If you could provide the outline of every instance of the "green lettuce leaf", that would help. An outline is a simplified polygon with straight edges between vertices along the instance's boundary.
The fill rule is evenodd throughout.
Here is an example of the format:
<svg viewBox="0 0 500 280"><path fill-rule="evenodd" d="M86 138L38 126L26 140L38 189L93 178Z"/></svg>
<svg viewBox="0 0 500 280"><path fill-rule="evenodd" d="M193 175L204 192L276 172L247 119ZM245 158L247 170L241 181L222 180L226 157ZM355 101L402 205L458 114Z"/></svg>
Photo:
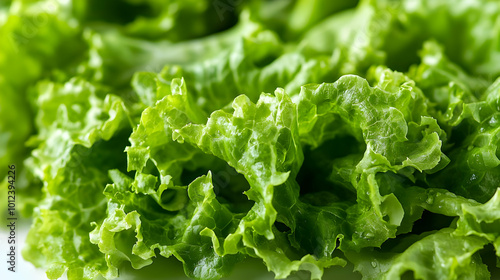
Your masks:
<svg viewBox="0 0 500 280"><path fill-rule="evenodd" d="M162 266L165 258L177 259L188 277L196 279L216 279L231 277L231 271L250 261L262 263L277 279L300 277L319 279L331 277L324 270L354 269L365 279L489 279L497 276L500 242L498 125L500 118L499 2L491 0L467 1L384 0L342 1L304 0L194 1L124 0L102 1L7 0L0 5L0 164L18 166L19 212L34 219L23 250L23 258L44 269L49 279L114 279L131 270L146 271L151 264ZM8 181L1 175L0 199L4 200Z"/></svg>
<svg viewBox="0 0 500 280"><path fill-rule="evenodd" d="M117 271L109 268L103 255L89 240L89 233L92 229L91 222L102 220L107 205L103 191L104 185L109 181L107 170L111 168L120 168L125 171L124 162L126 158L124 153L127 131L130 127L125 106L119 97L112 95L105 95L102 88L96 87L83 79L75 78L63 84L46 81L39 83L36 91L38 108L35 122L39 133L29 141L29 145L37 146L26 161L26 165L43 183L43 198L33 213L34 219L23 253L24 258L32 262L38 267L45 267L49 279L57 279L67 271L68 279L93 279L99 274L108 277L117 277Z"/></svg>
<svg viewBox="0 0 500 280"><path fill-rule="evenodd" d="M482 248L485 244L484 239L473 237L460 237L454 236L452 229L444 229L435 233L428 235L413 243L405 250L401 253L378 252L374 251L352 256L352 261L356 263L355 269L364 275L363 279L397 279L405 275L412 275L417 279L487 279L491 276L485 264L482 264L480 256L476 252ZM413 272L412 274L404 273L406 272Z"/></svg>

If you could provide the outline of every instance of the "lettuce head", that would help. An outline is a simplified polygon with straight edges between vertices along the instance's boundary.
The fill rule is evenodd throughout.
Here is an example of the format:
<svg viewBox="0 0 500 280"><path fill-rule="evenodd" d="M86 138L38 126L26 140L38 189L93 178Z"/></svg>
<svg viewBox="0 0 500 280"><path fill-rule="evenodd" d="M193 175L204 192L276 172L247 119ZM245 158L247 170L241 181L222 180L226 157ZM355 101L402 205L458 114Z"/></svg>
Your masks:
<svg viewBox="0 0 500 280"><path fill-rule="evenodd" d="M32 223L22 248L22 257L44 271L47 279L116 279L128 274L166 279L179 275L205 280L233 277L255 277L239 273L256 263L272 273L262 274L279 279L344 279L346 272L356 279L493 279L500 276L500 9L499 1L357 0L330 1L320 0L168 0L67 0L8 0L0 3L0 162L3 168L17 164L17 211ZM169 258L179 264L173 269L147 270ZM1 176L2 201L9 185L6 171Z"/></svg>

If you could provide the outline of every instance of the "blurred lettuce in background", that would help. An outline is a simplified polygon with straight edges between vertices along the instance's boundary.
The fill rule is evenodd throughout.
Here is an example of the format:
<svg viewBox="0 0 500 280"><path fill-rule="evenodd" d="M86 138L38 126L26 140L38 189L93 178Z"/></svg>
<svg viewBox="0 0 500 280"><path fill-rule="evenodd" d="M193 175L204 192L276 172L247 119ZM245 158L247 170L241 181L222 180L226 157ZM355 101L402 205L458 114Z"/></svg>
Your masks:
<svg viewBox="0 0 500 280"><path fill-rule="evenodd" d="M500 3L496 1L365 0L361 1L289 0L106 0L16 0L0 2L0 165L16 164L19 172L16 184L18 211L32 220L22 257L45 270L48 278L89 279L116 278L131 267L140 273L163 258L174 258L181 262L186 276L196 279L219 279L233 274L250 259L264 264L279 280L305 272L308 278L321 279L325 269L336 266L352 268L365 279L395 279L412 276L417 279L489 279L500 275L500 157ZM6 200L7 178L2 178L0 199Z"/></svg>

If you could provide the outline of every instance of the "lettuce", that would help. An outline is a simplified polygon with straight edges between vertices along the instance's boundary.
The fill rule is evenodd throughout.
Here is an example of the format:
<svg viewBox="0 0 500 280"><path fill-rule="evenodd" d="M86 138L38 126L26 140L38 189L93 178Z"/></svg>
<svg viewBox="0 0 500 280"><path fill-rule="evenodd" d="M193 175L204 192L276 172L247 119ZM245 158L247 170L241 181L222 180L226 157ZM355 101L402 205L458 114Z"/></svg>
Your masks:
<svg viewBox="0 0 500 280"><path fill-rule="evenodd" d="M140 277L150 277L148 268L169 258L181 264L185 275L194 279L219 279L238 275L238 270L259 262L279 280L304 275L312 280L333 277L343 271L364 279L489 279L500 275L500 158L498 153L500 117L499 4L495 1L337 1L178 1L132 0L98 1L13 0L0 2L0 163L4 166L16 164L19 171L16 188L20 213L33 221L22 250L23 258L44 270L48 279L115 279L132 271ZM6 193L8 178L2 177L2 196Z"/></svg>

